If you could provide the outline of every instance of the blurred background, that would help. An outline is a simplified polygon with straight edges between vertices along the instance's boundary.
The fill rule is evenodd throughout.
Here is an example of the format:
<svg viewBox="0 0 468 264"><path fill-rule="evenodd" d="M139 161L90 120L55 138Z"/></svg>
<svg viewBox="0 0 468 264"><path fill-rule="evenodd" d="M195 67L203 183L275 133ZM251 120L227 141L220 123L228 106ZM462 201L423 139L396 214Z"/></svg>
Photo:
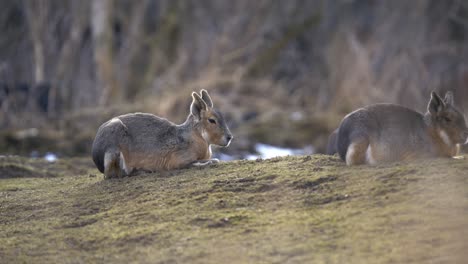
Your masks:
<svg viewBox="0 0 468 264"><path fill-rule="evenodd" d="M0 0L0 153L33 156L55 155L62 156L89 156L93 139L99 125L116 115L136 111L151 112L181 124L189 112L190 92L208 89L217 108L224 112L235 138L230 148L214 150L223 159L265 157L273 152L279 155L324 152L328 135L348 112L367 104L381 102L398 103L420 111L425 111L430 92L453 90L457 106L468 114L468 2L460 0L394 0L390 1L356 0L267 0L206 0L200 1L178 0L103 0L85 1L63 0Z"/></svg>

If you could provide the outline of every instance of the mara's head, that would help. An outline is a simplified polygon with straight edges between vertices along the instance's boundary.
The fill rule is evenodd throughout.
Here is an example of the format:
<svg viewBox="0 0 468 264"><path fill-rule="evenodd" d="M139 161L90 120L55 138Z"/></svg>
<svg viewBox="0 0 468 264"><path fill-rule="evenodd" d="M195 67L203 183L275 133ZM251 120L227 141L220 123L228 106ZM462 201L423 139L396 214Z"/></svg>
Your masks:
<svg viewBox="0 0 468 264"><path fill-rule="evenodd" d="M428 105L428 113L431 117L431 122L433 127L434 127L446 144L461 144L466 142L468 137L468 128L467 128L464 116L454 105L454 100L452 92L447 92L443 100L436 92L432 92L430 101Z"/></svg>
<svg viewBox="0 0 468 264"><path fill-rule="evenodd" d="M209 144L213 144L226 147L229 145L233 137L228 127L222 114L217 110L213 107L213 103L211 98L206 90L201 90L200 95L195 92L192 93L193 100L190 109L191 113L195 118L199 128L201 129L201 133L203 137Z"/></svg>

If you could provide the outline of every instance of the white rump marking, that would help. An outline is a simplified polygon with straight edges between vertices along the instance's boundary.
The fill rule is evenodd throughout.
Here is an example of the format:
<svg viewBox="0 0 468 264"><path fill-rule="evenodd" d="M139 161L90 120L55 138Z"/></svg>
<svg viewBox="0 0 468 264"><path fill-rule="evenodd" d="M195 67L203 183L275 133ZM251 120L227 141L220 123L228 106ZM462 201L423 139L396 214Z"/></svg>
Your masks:
<svg viewBox="0 0 468 264"><path fill-rule="evenodd" d="M130 167L129 169L126 163L125 159L122 152L120 152L120 165L119 163L120 168L124 170L128 176L131 172L132 171Z"/></svg>
<svg viewBox="0 0 468 264"><path fill-rule="evenodd" d="M372 151L370 143L366 151L366 162L371 165L374 165L375 164L375 160L374 159L372 156Z"/></svg>
<svg viewBox="0 0 468 264"><path fill-rule="evenodd" d="M109 122L108 125L110 125L114 123L118 123L122 125L126 130L127 128L127 127L120 119L115 117L116 118L112 118Z"/></svg>
<svg viewBox="0 0 468 264"><path fill-rule="evenodd" d="M109 124L119 122L117 123L122 123L122 121L118 118L112 118L109 122Z"/></svg>
<svg viewBox="0 0 468 264"><path fill-rule="evenodd" d="M108 152L106 152L104 156L104 169L107 170L111 161L112 161L112 155Z"/></svg>
<svg viewBox="0 0 468 264"><path fill-rule="evenodd" d="M357 143L351 143L348 147L346 155L346 163L347 165L351 165L351 158L355 153L355 144Z"/></svg>
<svg viewBox="0 0 468 264"><path fill-rule="evenodd" d="M452 145L451 141L449 137L445 131L444 130L440 130L439 133L439 135L442 139L445 144L449 146Z"/></svg>

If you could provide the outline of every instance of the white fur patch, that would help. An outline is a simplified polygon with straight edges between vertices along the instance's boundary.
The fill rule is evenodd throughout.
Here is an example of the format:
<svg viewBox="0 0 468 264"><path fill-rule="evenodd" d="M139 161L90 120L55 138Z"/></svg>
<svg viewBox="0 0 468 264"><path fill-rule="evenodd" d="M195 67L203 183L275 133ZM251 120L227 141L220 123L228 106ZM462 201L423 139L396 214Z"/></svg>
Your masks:
<svg viewBox="0 0 468 264"><path fill-rule="evenodd" d="M207 165L219 163L219 160L217 159L210 159L212 160L203 161L205 162L200 161L192 163L193 166L202 167Z"/></svg>
<svg viewBox="0 0 468 264"><path fill-rule="evenodd" d="M110 123L107 123L107 126L109 126L113 124L117 123L124 127L126 130L127 128L127 127L119 118L115 117L113 118L108 122Z"/></svg>
<svg viewBox="0 0 468 264"><path fill-rule="evenodd" d="M453 144L452 143L449 137L445 131L444 130L440 130L439 133L439 135L445 144L449 146Z"/></svg>
<svg viewBox="0 0 468 264"><path fill-rule="evenodd" d="M104 156L104 169L106 170L109 166L109 165L112 161L112 155L110 153L106 152Z"/></svg>
<svg viewBox="0 0 468 264"><path fill-rule="evenodd" d="M118 118L112 118L109 122L109 124L116 123L116 122L121 123L123 122Z"/></svg>
<svg viewBox="0 0 468 264"><path fill-rule="evenodd" d="M375 160L372 155L372 151L370 143L366 151L366 161L368 164L373 165L375 164Z"/></svg>
<svg viewBox="0 0 468 264"><path fill-rule="evenodd" d="M131 172L132 171L130 167L129 169L126 163L125 159L122 152L120 152L120 165L119 163L120 168L124 170L128 176Z"/></svg>
<svg viewBox="0 0 468 264"><path fill-rule="evenodd" d="M346 155L346 164L348 165L352 165L351 162L351 158L355 153L356 149L355 151L355 143L351 143L348 147Z"/></svg>
<svg viewBox="0 0 468 264"><path fill-rule="evenodd" d="M122 125L125 129L127 129L126 125L118 118L112 118L107 125L112 125L110 124L118 123Z"/></svg>
<svg viewBox="0 0 468 264"><path fill-rule="evenodd" d="M192 163L192 165L198 167L202 167L210 164L210 162L208 161L204 162L198 162Z"/></svg>
<svg viewBox="0 0 468 264"><path fill-rule="evenodd" d="M227 142L225 146L226 147L228 147L232 141L232 140L227 141L227 139L225 139Z"/></svg>

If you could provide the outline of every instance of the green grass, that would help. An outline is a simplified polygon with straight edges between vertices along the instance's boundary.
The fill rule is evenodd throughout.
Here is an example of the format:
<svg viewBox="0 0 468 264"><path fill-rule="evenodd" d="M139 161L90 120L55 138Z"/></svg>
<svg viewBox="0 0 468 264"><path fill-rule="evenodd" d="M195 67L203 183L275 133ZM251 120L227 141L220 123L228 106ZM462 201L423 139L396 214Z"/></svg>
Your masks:
<svg viewBox="0 0 468 264"><path fill-rule="evenodd" d="M280 158L260 161L233 161L201 169L195 168L166 173L143 174L121 179L105 180L89 161L80 159L63 160L54 164L19 158L0 159L0 171L13 163L25 165L26 177L0 177L0 258L2 263L68 263L73 262L142 263L412 263L463 263L468 257L468 160L439 159L407 164L392 164L373 167L365 166L347 167L336 157L314 155L310 156Z"/></svg>

